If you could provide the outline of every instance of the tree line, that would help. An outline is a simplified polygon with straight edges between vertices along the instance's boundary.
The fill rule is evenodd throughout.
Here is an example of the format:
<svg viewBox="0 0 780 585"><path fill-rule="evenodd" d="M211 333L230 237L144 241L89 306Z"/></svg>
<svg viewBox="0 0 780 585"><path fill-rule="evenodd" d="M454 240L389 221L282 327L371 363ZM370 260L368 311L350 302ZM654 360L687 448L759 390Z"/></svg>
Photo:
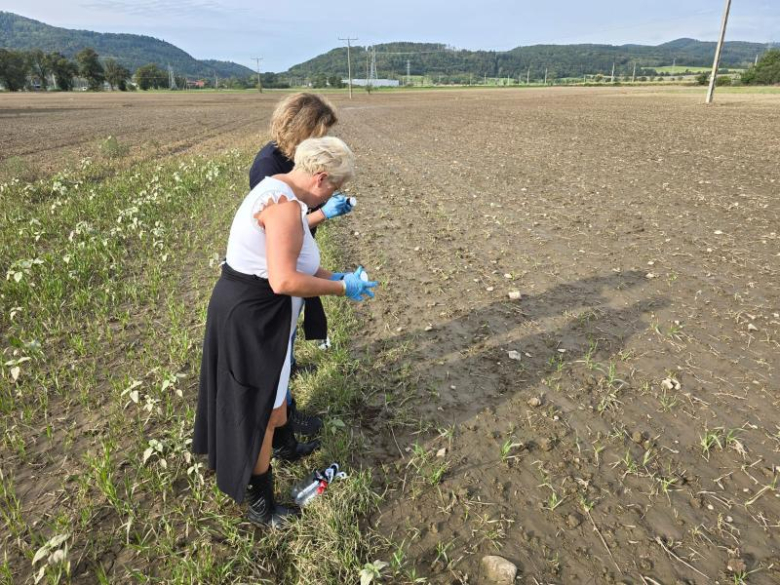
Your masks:
<svg viewBox="0 0 780 585"><path fill-rule="evenodd" d="M169 88L170 74L153 62L139 67L133 73L112 57L102 60L93 48L85 48L77 53L74 60L69 59L59 52L45 52L39 49L20 51L0 48L0 83L9 91L33 89L70 91L74 89L74 80L79 77L86 81L88 89L95 91L102 89L106 82L115 90L124 91L137 88L143 90ZM780 50L772 49L764 53L760 60L741 74L739 81L744 84L780 84ZM258 78L254 76L203 79L198 86L236 89L257 88ZM319 67L305 76L314 88L343 87L339 68L333 63L335 74L319 69L325 63L318 63ZM267 72L260 75L260 86L267 88L289 88L291 84L286 75ZM440 83L470 84L474 74L454 73L437 75ZM559 71L534 71L528 69L517 76L518 79L532 75L535 80L541 74L552 80L567 77ZM652 69L639 67L636 71L637 79L643 81L658 74ZM505 71L501 65L494 63L495 77L515 77L515 71ZM633 78L634 72L624 67L616 66L616 77L626 79ZM178 88L187 87L187 78L175 75L175 82ZM708 78L706 73L697 76L698 83L705 84ZM731 83L731 77L720 76L718 83ZM601 75L597 74L593 79L598 82Z"/></svg>
<svg viewBox="0 0 780 585"><path fill-rule="evenodd" d="M454 49L445 45L428 43L388 43L369 47L353 46L351 51L353 77L367 77L371 61L375 59L379 77L403 79L406 74L441 79L443 83L472 83L481 78L532 79L581 79L598 75L611 76L613 66L616 77L667 77L672 74L660 68L675 62L679 71L711 64L716 44L688 39L680 39L658 46L623 45L619 46L587 44L579 45L540 45L521 47L507 51L474 51ZM347 47L340 47L291 68L287 75L310 78L337 76L347 77ZM720 66L724 69L745 68L752 64L756 55L764 52L764 45L753 43L726 42Z"/></svg>
<svg viewBox="0 0 780 585"><path fill-rule="evenodd" d="M84 48L76 54L73 61L59 52L45 52L40 49L25 51L0 48L0 83L8 91L31 89L71 91L75 88L74 80L80 78L86 81L88 90L100 91L106 82L115 90L124 91L137 88L143 90L169 88L170 74L153 62L139 67L133 73L113 58L102 59L93 48ZM255 76L220 78L216 76L212 79L203 79L201 86L237 89L257 88L257 80ZM290 87L287 82L274 73L261 74L261 87L276 88ZM174 75L175 86L182 88L187 87L187 77Z"/></svg>

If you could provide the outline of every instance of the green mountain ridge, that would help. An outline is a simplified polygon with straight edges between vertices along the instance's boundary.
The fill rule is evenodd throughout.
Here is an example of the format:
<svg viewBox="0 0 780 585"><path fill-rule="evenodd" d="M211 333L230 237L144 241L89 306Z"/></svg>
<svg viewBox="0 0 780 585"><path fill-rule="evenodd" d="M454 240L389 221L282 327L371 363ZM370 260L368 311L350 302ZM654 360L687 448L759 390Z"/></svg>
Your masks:
<svg viewBox="0 0 780 585"><path fill-rule="evenodd" d="M681 72L687 67L710 67L716 43L681 38L655 46L632 44L619 45L596 44L562 45L546 44L519 46L507 51L470 50L454 48L440 43L397 42L380 44L370 47L356 46L352 48L353 77L366 77L371 56L375 51L378 76L403 79L408 70L410 74L466 79L483 77L542 78L546 73L551 78L577 77L599 74L610 75L614 63L616 75L631 75L636 64L637 75L652 74L655 68L676 64ZM8 12L0 12L0 48L23 50L40 49L46 52L58 51L71 58L85 47L93 47L102 59L113 58L132 71L150 62L164 69L170 64L177 75L196 77L248 77L256 74L251 68L231 62L215 60L198 60L174 45L149 36L131 34L107 33L59 28ZM339 47L292 67L279 75L304 79L319 75L347 77L347 47ZM724 44L721 66L725 68L745 68L767 49L766 44L737 41L729 41Z"/></svg>
<svg viewBox="0 0 780 585"><path fill-rule="evenodd" d="M521 46L507 51L490 51L457 49L441 44L402 42L380 44L373 47L353 46L351 54L354 77L365 77L372 50L376 53L377 76L403 78L407 71L407 61L410 75L495 77L532 78L538 79L547 73L551 77L580 77L586 74L610 74L614 62L616 74L630 76L636 63L638 75L675 62L682 72L687 67L711 67L716 43L683 38L656 46L630 44L617 46L604 44L548 45ZM289 69L288 74L292 76L335 75L347 76L347 47L339 47ZM767 48L766 44L734 41L724 43L721 68L743 68L752 64L756 56L764 52Z"/></svg>
<svg viewBox="0 0 780 585"><path fill-rule="evenodd" d="M254 74L252 70L247 67L231 62L212 60L198 60L174 45L152 37L142 35L98 32L60 28L11 13L0 11L0 48L19 50L41 49L45 52L59 51L68 58L72 58L85 47L92 47L102 59L113 58L132 71L149 63L154 63L165 69L170 63L177 75L197 77L210 77L216 75L223 77L243 77Z"/></svg>

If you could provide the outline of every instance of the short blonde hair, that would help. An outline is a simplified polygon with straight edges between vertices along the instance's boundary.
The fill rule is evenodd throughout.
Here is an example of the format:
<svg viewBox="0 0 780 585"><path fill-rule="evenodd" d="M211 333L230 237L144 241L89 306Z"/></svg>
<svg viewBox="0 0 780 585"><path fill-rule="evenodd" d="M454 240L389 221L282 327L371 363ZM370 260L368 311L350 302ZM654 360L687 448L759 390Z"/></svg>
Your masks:
<svg viewBox="0 0 780 585"><path fill-rule="evenodd" d="M287 97L280 102L272 115L270 131L272 139L280 150L288 159L293 160L298 145L306 139L314 137L321 137L327 134L328 130L338 122L332 105L323 97L309 93L296 93Z"/></svg>
<svg viewBox="0 0 780 585"><path fill-rule="evenodd" d="M350 148L340 139L335 137L326 136L319 138L313 138L305 140L298 145L295 155L295 169L300 170L310 175L314 175L321 172L327 173L331 184L338 188L354 176L355 168L355 157Z"/></svg>

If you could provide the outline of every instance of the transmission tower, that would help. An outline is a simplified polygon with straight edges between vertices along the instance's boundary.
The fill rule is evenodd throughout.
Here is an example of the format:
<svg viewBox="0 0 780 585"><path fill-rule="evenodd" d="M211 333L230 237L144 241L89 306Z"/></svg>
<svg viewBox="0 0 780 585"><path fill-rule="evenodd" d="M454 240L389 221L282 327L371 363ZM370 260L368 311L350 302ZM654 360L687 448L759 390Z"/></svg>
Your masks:
<svg viewBox="0 0 780 585"><path fill-rule="evenodd" d="M256 61L257 67L257 86L260 93L263 91L261 82L260 71L260 62L264 59L261 57L254 57L256 58L252 58Z"/></svg>
<svg viewBox="0 0 780 585"><path fill-rule="evenodd" d="M172 90L178 89L177 88L176 82L175 78L173 68L168 64L169 85L169 89Z"/></svg>
<svg viewBox="0 0 780 585"><path fill-rule="evenodd" d="M372 47L371 52L371 58L370 67L369 78L367 83L372 86L376 85L377 78L376 59L376 52L375 47Z"/></svg>

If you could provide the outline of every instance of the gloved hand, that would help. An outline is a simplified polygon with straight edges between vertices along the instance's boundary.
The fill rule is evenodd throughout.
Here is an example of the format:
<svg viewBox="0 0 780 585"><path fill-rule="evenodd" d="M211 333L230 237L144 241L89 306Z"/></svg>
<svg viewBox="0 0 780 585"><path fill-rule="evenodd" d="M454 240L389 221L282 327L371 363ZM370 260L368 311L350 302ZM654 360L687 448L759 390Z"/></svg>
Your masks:
<svg viewBox="0 0 780 585"><path fill-rule="evenodd" d="M355 301L360 302L367 298L373 298L375 295L371 289L379 283L375 281L365 281L361 279L361 275L364 271L361 265L355 272L346 274L343 279L346 284L346 296Z"/></svg>
<svg viewBox="0 0 780 585"><path fill-rule="evenodd" d="M334 272L330 278L329 279L329 280L334 281L343 280L345 275L345 273Z"/></svg>
<svg viewBox="0 0 780 585"><path fill-rule="evenodd" d="M335 192L331 197L321 208L321 210L327 219L331 219L348 213L352 211L352 206L350 203L349 198L339 192Z"/></svg>

